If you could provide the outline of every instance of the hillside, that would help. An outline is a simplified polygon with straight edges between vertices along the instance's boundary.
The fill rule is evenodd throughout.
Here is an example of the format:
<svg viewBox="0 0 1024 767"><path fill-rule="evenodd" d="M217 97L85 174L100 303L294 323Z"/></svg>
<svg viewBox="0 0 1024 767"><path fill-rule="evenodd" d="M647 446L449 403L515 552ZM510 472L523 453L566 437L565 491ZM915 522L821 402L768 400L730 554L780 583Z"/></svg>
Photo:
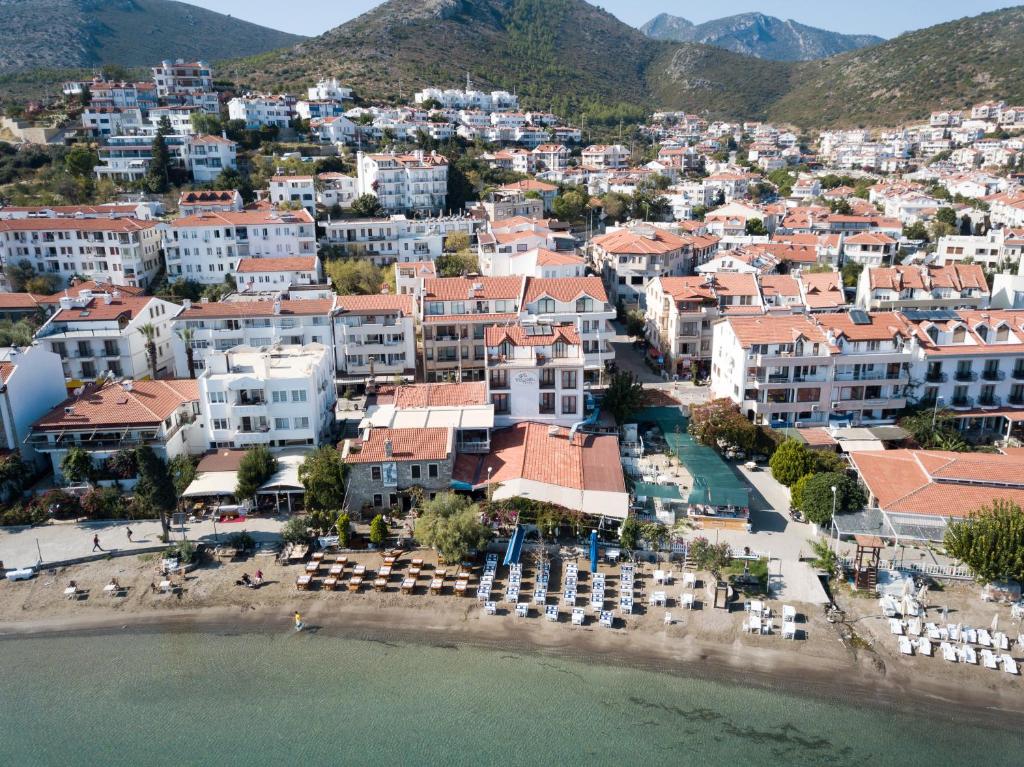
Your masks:
<svg viewBox="0 0 1024 767"><path fill-rule="evenodd" d="M662 14L641 27L641 31L655 39L683 42L697 42L760 58L779 61L804 61L820 59L884 42L882 38L869 35L847 35L804 25L791 20L784 20L758 13L745 13L694 25L686 19Z"/></svg>
<svg viewBox="0 0 1024 767"><path fill-rule="evenodd" d="M197 7L169 0L0 0L0 74L47 68L91 67L99 64L150 65L166 58L201 58L211 61L248 55L291 45L304 39Z"/></svg>
<svg viewBox="0 0 1024 767"><path fill-rule="evenodd" d="M789 91L770 108L769 117L805 125L891 125L908 120L926 117L933 109L958 108L999 96L1014 104L1024 102L1024 7L1019 6L914 31L874 47L799 66Z"/></svg>

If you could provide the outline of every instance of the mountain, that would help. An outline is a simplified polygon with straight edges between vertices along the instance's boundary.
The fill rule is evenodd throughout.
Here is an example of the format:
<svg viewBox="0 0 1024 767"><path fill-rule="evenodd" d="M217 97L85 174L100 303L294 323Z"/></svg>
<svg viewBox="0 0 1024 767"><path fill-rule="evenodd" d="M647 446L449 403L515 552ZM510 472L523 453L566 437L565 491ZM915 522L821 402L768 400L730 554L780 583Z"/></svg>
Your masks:
<svg viewBox="0 0 1024 767"><path fill-rule="evenodd" d="M1024 5L912 31L880 45L820 61L799 64L788 92L770 107L769 117L809 126L854 125L891 125L928 116L931 110L962 108L978 102L999 98L1013 104L1024 103L1024 58L1020 53L1024 44Z"/></svg>
<svg viewBox="0 0 1024 767"><path fill-rule="evenodd" d="M758 13L748 13L728 17L696 25L685 19L664 14L659 15L643 26L640 31L655 39L683 42L697 42L764 59L783 61L806 61L820 59L884 42L883 38L869 35L847 35L803 25L791 20L784 20Z"/></svg>
<svg viewBox="0 0 1024 767"><path fill-rule="evenodd" d="M295 44L305 38L264 27L194 6L168 0L0 0L0 74L43 68L91 67L102 64L151 65L165 58L201 59L212 61L250 55Z"/></svg>
<svg viewBox="0 0 1024 767"><path fill-rule="evenodd" d="M658 15L640 27L640 31L650 38L664 40L677 41L684 38L679 36L684 34L694 27L694 23L684 18L665 13Z"/></svg>

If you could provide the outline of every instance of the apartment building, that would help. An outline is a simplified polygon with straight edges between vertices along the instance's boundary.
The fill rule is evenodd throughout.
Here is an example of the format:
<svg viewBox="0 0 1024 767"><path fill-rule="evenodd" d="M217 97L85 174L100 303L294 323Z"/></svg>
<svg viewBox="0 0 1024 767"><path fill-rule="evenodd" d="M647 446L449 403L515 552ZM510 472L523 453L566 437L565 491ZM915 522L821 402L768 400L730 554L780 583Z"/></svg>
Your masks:
<svg viewBox="0 0 1024 767"><path fill-rule="evenodd" d="M190 136L184 144L184 161L193 178L196 183L210 183L216 181L225 169L237 169L237 143L222 136L210 135Z"/></svg>
<svg viewBox="0 0 1024 767"><path fill-rule="evenodd" d="M593 238L590 243L590 258L608 286L612 303L636 304L643 308L646 301L646 289L651 280L664 276L681 276L692 274L695 266L687 239L662 228L647 224L636 224Z"/></svg>
<svg viewBox="0 0 1024 767"><path fill-rule="evenodd" d="M861 232L845 237L843 243L845 259L862 265L866 267L876 267L892 263L898 251L898 242L890 236L880 232Z"/></svg>
<svg viewBox="0 0 1024 767"><path fill-rule="evenodd" d="M585 359L581 340L574 324L516 322L485 328L487 397L494 407L495 426L506 426L525 421L567 426L583 420L584 404L583 390Z"/></svg>
<svg viewBox="0 0 1024 767"><path fill-rule="evenodd" d="M432 261L443 253L446 238L453 233L464 233L473 241L483 225L482 221L465 216L448 216L410 219L402 215L395 215L385 219L330 220L326 223L323 244L333 247L341 256L356 256L369 259L379 266L422 261Z"/></svg>
<svg viewBox="0 0 1024 767"><path fill-rule="evenodd" d="M324 344L280 345L262 349L239 347L232 350L211 353L198 380L200 410L205 439L209 448L246 448L257 445L272 447L319 446L332 438L335 423L334 406L336 399L333 371L333 355Z"/></svg>
<svg viewBox="0 0 1024 767"><path fill-rule="evenodd" d="M545 143L539 145L532 150L532 157L536 168L542 164L545 170L554 171L558 171L564 169L567 165L569 157L569 149L563 144L557 144Z"/></svg>
<svg viewBox="0 0 1024 767"><path fill-rule="evenodd" d="M260 95L248 94L244 96L232 98L228 103L228 114L230 120L243 120L248 130L257 130L263 127L271 127L280 130L287 130L296 116L295 99L285 95Z"/></svg>
<svg viewBox="0 0 1024 767"><path fill-rule="evenodd" d="M269 198L272 204L277 207L292 207L299 206L315 217L317 198L314 176L274 176L270 179L269 188Z"/></svg>
<svg viewBox="0 0 1024 767"><path fill-rule="evenodd" d="M518 108L518 97L510 92L500 90L488 92L477 91L469 87L465 90L428 87L414 94L414 102L419 105L435 101L442 105L446 109L470 109L488 112L503 110L513 110Z"/></svg>
<svg viewBox="0 0 1024 767"><path fill-rule="evenodd" d="M143 130L145 123L142 112L138 107L132 108L115 108L90 106L83 109L81 117L82 127L87 135L92 138L104 139L114 135L120 135Z"/></svg>
<svg viewBox="0 0 1024 767"><path fill-rule="evenodd" d="M891 421L905 405L911 370L918 347L901 316L893 313L870 314L856 310L847 314L797 315L728 318L714 326L711 390L714 398L731 398L752 421L777 425L823 425L836 419L857 424Z"/></svg>
<svg viewBox="0 0 1024 767"><path fill-rule="evenodd" d="M524 288L524 277L457 277L424 279L421 300L423 343L423 368L426 381L483 381L486 366L485 329L491 325L517 322Z"/></svg>
<svg viewBox="0 0 1024 767"><path fill-rule="evenodd" d="M584 259L573 252L551 250L545 247L538 247L523 251L509 252L487 252L478 259L481 274L488 276L522 276L542 278L556 278L583 277L587 271Z"/></svg>
<svg viewBox="0 0 1024 767"><path fill-rule="evenodd" d="M902 266L865 268L858 279L856 305L867 310L904 309L936 309L985 308L989 305L991 294L982 266L978 264L952 263L944 266Z"/></svg>
<svg viewBox="0 0 1024 767"><path fill-rule="evenodd" d="M159 98L213 91L213 73L209 64L203 61L186 62L180 59L174 61L164 60L159 65L152 68L153 78Z"/></svg>
<svg viewBox="0 0 1024 767"><path fill-rule="evenodd" d="M353 90L349 87L345 86L335 77L320 79L315 86L312 86L307 89L307 95L310 100L343 101L353 99Z"/></svg>
<svg viewBox="0 0 1024 767"><path fill-rule="evenodd" d="M621 145L591 145L582 150L581 162L583 166L603 170L623 169L629 167L630 161L630 154L629 149Z"/></svg>
<svg viewBox="0 0 1024 767"><path fill-rule="evenodd" d="M357 196L358 188L358 181L356 177L338 173L320 173L317 178L320 183L316 199L317 203L328 209L338 206L343 209L350 208L352 203Z"/></svg>
<svg viewBox="0 0 1024 767"><path fill-rule="evenodd" d="M307 211L247 210L245 211L209 213L181 217L171 222L165 236L165 248L168 276L172 279L190 279L205 284L219 284L236 272L240 260L244 258L299 256L314 256L316 252L315 223Z"/></svg>
<svg viewBox="0 0 1024 767"><path fill-rule="evenodd" d="M293 286L319 285L323 283L321 264L316 254L311 256L300 256L244 258L240 259L234 274L235 283L239 293L265 293L269 291L286 291Z"/></svg>
<svg viewBox="0 0 1024 767"><path fill-rule="evenodd" d="M173 374L174 354L172 343L174 318L182 311L182 307L155 297L122 295L119 291L95 295L90 289L82 289L75 295L60 296L57 310L35 334L38 343L61 358L65 377L72 385L108 374L115 378L167 377ZM148 349L147 326L152 326L157 370L152 369Z"/></svg>
<svg viewBox="0 0 1024 767"><path fill-rule="evenodd" d="M194 190L181 192L178 202L178 212L180 216L186 216L199 215L205 213L232 212L240 211L245 207L240 193L236 190Z"/></svg>
<svg viewBox="0 0 1024 767"><path fill-rule="evenodd" d="M600 277L593 276L564 278L527 278L520 317L525 325L547 324L552 325L573 324L576 328L584 358L583 378L586 383L600 383L607 364L614 360L614 351L609 342L615 332L610 323L616 316L615 308L608 302L606 291Z"/></svg>
<svg viewBox="0 0 1024 767"><path fill-rule="evenodd" d="M342 381L361 381L382 376L390 380L395 376L414 376L416 367L416 337L414 297L410 294L378 294L366 295L338 296L332 316L335 344L337 376Z"/></svg>
<svg viewBox="0 0 1024 767"><path fill-rule="evenodd" d="M25 348L11 347L0 350L0 444L0 448L11 453L19 453L24 461L40 469L43 459L30 443L26 442L32 425L67 397L60 357L46 349L43 345L34 344Z"/></svg>
<svg viewBox="0 0 1024 767"><path fill-rule="evenodd" d="M358 185L359 195L372 194L378 198L383 209L390 213L399 213L408 211L426 213L441 213L447 208L448 160L439 154L417 151L409 154L365 154L361 152L357 155Z"/></svg>
<svg viewBox="0 0 1024 767"><path fill-rule="evenodd" d="M185 341L192 350L192 367L196 373L206 370L208 358L213 354L241 347L260 349L283 344L302 347L317 345L334 348L331 317L335 306L335 298L292 299L286 291L281 298L211 302L193 302L186 299L182 310L174 319L172 341L174 370L178 377L192 376Z"/></svg>
<svg viewBox="0 0 1024 767"><path fill-rule="evenodd" d="M97 383L88 383L36 421L29 432L28 443L31 448L50 458L56 483L64 482L60 464L71 448L80 448L88 452L94 465L98 465L119 451L145 446L152 448L162 460L168 461L180 455L202 451L201 430L195 425L199 410L197 382L189 380L126 381L120 382L105 380Z"/></svg>
<svg viewBox="0 0 1024 767"><path fill-rule="evenodd" d="M172 167L189 172L198 183L209 183L216 180L223 170L237 168L237 145L232 141L223 137L206 135L197 136L170 135L165 137ZM98 152L101 164L94 168L97 178L109 178L116 181L139 181L147 175L152 159L152 137L144 135L119 135L110 137L106 145L99 147Z"/></svg>
<svg viewBox="0 0 1024 767"><path fill-rule="evenodd" d="M161 268L160 248L161 236L155 220L142 221L132 218L47 218L0 219L0 264L12 264L27 260L37 272L55 275L66 281L75 275L117 285L147 287Z"/></svg>
<svg viewBox="0 0 1024 767"><path fill-rule="evenodd" d="M1017 271L1021 268L1021 258L1024 253L1024 233L1006 229L996 229L983 236L947 236L939 239L936 252L935 263L941 265L968 261L992 270L1000 270L1007 268Z"/></svg>
<svg viewBox="0 0 1024 767"><path fill-rule="evenodd" d="M712 357L713 326L724 315L764 313L764 304L755 275L750 273L719 273L702 276L678 277L656 277L648 284L646 292L646 338L658 354L665 371L681 377L688 376L693 362L705 365Z"/></svg>

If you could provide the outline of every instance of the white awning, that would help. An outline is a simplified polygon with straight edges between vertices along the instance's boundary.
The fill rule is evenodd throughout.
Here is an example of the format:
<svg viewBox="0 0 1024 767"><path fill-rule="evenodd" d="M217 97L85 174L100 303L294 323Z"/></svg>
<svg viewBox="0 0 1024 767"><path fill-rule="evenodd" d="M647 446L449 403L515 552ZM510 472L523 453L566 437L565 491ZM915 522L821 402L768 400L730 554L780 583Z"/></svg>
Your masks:
<svg viewBox="0 0 1024 767"><path fill-rule="evenodd" d="M281 492L304 492L304 488L298 477L298 469L308 453L304 451L300 453L287 453L277 454L278 469L272 477L259 488L258 493L271 494Z"/></svg>
<svg viewBox="0 0 1024 767"><path fill-rule="evenodd" d="M494 418L493 405L478 405L462 407L436 407L417 409L397 409L392 405L386 405L378 408L362 420L359 428L374 427L405 428L436 428L481 429L494 427Z"/></svg>
<svg viewBox="0 0 1024 767"><path fill-rule="evenodd" d="M237 485L237 472L233 471L226 472L207 472L198 474L182 495L183 498L219 496L233 496Z"/></svg>
<svg viewBox="0 0 1024 767"><path fill-rule="evenodd" d="M842 440L838 442L840 449L844 452L881 451L885 451L885 446L883 442L879 440Z"/></svg>

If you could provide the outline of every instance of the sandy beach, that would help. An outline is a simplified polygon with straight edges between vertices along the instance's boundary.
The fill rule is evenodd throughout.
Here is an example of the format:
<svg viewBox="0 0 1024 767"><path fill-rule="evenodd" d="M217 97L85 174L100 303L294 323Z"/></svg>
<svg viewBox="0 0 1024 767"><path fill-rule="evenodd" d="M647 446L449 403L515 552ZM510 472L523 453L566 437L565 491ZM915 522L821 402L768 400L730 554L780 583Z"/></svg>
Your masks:
<svg viewBox="0 0 1024 767"><path fill-rule="evenodd" d="M533 607L529 618L516 618L503 603L497 616L485 615L475 598L475 577L465 597L451 593L452 579L440 596L427 593L434 561L430 552L404 553L384 592L366 586L359 592L295 589L302 566L278 564L271 555L221 565L209 564L185 575L180 594L155 593L149 584L159 582L156 557L136 556L99 561L56 572L43 572L30 582L0 582L0 639L75 633L169 632L235 633L292 631L292 613L299 609L310 633L397 643L411 642L445 646L469 645L509 652L530 652L594 663L619 665L761 687L873 706L920 706L933 715L1015 727L1024 713L1021 678L933 658L899 656L871 599L839 598L861 640L843 643L836 626L827 622L818 607L797 605L803 637L797 641L742 632L743 610L729 612L704 605L692 611L669 603L674 625L664 625L665 608L640 608L610 629L599 627L589 608L586 627L570 626L568 606L560 606L561 621L551 624ZM413 555L426 560L414 594L400 593L400 581ZM266 582L258 591L234 585L237 578L261 568ZM637 576L637 604L654 588L649 564ZM381 565L380 553L351 554L348 560L374 570ZM88 592L84 599L68 601L63 592L71 579ZM113 577L127 589L124 597L107 596L102 588ZM552 565L551 600L561 587L557 559ZM602 566L611 585L617 581L618 568ZM665 589L673 599L683 591L678 581ZM524 567L524 589L532 586L532 567ZM503 597L504 577L497 579L494 599ZM958 597L946 592L933 610ZM974 625L987 625L994 608L986 605L988 619ZM581 582L580 604L589 598ZM778 615L782 604L771 603Z"/></svg>

